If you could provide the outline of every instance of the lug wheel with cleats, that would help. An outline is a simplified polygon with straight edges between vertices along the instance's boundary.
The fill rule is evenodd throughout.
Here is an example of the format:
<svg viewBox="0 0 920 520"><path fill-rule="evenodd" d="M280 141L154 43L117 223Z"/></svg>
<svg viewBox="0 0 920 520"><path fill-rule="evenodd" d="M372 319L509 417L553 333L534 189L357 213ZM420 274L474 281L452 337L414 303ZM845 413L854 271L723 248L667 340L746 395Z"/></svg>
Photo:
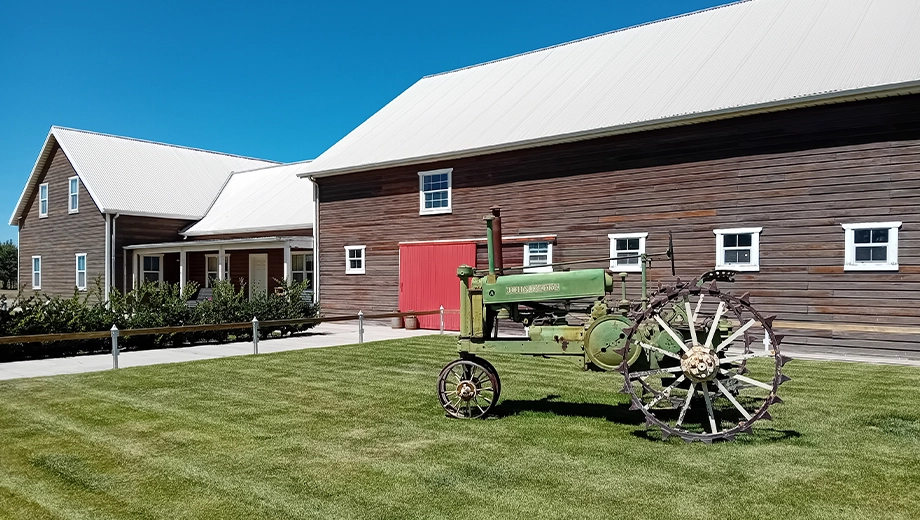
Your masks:
<svg viewBox="0 0 920 520"><path fill-rule="evenodd" d="M772 329L773 317L764 317L750 305L747 294L737 297L720 290L715 283L699 288L694 281L662 289L652 299L647 310L636 315L634 325L627 330L627 343L623 353L636 346L642 348L647 358L655 357L662 360L658 365L637 370L624 363L619 369L626 379L622 391L631 397L631 409L643 411L648 426L660 427L663 438L678 436L688 442L695 441L732 440L739 433L750 433L752 425L758 420L771 418L768 409L771 404L783 403L777 395L778 386L790 379L782 373L782 367L789 360L778 352L782 336L775 335ZM637 331L653 324L677 344L673 352L646 342Z"/></svg>
<svg viewBox="0 0 920 520"><path fill-rule="evenodd" d="M492 410L500 394L500 384L497 374L491 364L479 358L459 359L446 365L438 377L437 388L440 403L449 416L466 419L484 417Z"/></svg>

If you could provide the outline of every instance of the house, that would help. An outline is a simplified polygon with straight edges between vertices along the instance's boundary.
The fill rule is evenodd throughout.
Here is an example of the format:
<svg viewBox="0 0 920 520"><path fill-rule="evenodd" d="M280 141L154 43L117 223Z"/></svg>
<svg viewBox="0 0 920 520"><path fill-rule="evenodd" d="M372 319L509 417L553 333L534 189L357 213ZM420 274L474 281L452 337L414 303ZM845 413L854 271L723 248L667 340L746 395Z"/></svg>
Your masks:
<svg viewBox="0 0 920 520"><path fill-rule="evenodd" d="M293 277L293 270L284 268L305 257L288 254L293 250L302 255L312 248L311 187L296 180L291 169L276 162L54 126L50 130L9 223L19 227L20 285L49 294L68 295L91 288L97 278L107 287L127 291L142 280L180 282L191 280L204 287L215 277L248 281L252 270L269 291L277 278ZM290 201L297 196L296 208L286 211L282 206Z"/></svg>
<svg viewBox="0 0 920 520"><path fill-rule="evenodd" d="M484 267L484 216L494 204L502 207L505 265L539 269L547 263L614 257L586 266L636 272L638 264L615 256L664 251L673 232L677 274L685 280L716 267L739 270L734 291L749 291L758 306L792 321L833 323L916 324L920 312L920 232L920 10L914 0L749 0L601 35L421 79L312 162L298 166L298 174L315 182L317 200L319 292L325 311L384 311L457 306L456 266L463 263ZM855 348L920 348L915 338L837 331L810 331L788 341L819 348L830 344ZM655 261L650 272L651 280L671 279L670 264Z"/></svg>

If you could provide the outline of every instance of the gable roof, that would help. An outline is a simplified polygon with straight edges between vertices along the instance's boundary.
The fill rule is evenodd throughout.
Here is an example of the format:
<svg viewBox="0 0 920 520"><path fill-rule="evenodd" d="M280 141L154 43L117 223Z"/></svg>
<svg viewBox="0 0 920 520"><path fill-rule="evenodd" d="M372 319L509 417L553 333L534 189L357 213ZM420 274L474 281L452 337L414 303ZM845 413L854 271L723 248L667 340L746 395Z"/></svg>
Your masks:
<svg viewBox="0 0 920 520"><path fill-rule="evenodd" d="M18 218L22 215L47 161L51 160L55 144L60 145L100 212L190 219L198 219L203 216L232 172L278 164L275 162L136 139L53 126L49 133L11 218L10 225L17 225Z"/></svg>
<svg viewBox="0 0 920 520"><path fill-rule="evenodd" d="M749 0L658 21L421 79L308 165L302 166L298 174L320 176L450 159L717 119L750 113L920 91L920 3L915 0Z"/></svg>
<svg viewBox="0 0 920 520"><path fill-rule="evenodd" d="M305 163L294 163L249 171L233 173L204 217L181 234L188 236L197 236L313 228L313 183L297 177L294 171Z"/></svg>

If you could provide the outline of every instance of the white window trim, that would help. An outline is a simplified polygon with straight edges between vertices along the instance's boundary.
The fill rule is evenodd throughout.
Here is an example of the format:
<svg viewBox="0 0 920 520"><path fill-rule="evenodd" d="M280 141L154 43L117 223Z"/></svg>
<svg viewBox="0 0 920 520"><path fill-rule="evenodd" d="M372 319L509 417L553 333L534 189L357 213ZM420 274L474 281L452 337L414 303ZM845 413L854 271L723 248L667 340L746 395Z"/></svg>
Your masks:
<svg viewBox="0 0 920 520"><path fill-rule="evenodd" d="M903 222L871 222L868 223L842 224L845 234L845 252L844 271L899 271L898 254L898 231ZM854 230L861 229L881 229L886 227L889 231L887 262L855 262L855 241Z"/></svg>
<svg viewBox="0 0 920 520"><path fill-rule="evenodd" d="M311 274L312 272L313 259L312 257L313 253L309 252L291 252L292 260L291 267L292 281L293 279L293 274L298 273L303 274L305 280L309 280L310 284L310 288L312 291L313 282ZM293 270L293 256L304 256L304 270Z"/></svg>
<svg viewBox="0 0 920 520"><path fill-rule="evenodd" d="M553 264L553 243L549 241L544 240L542 241L525 242L524 247L524 265L525 269L523 271L527 273L544 272L552 272L553 268L552 265L542 265L534 267L530 267L530 244L535 243L547 243L547 264Z"/></svg>
<svg viewBox="0 0 920 520"><path fill-rule="evenodd" d="M39 218L47 218L50 208L49 200L50 198L50 189L48 183L43 183L39 185ZM46 198L42 199L42 191L43 187L45 192L45 197ZM42 203L44 201L45 210L46 211L42 212Z"/></svg>
<svg viewBox="0 0 920 520"><path fill-rule="evenodd" d="M448 214L452 213L452 168L418 172L419 180L420 210L419 214L422 215ZM424 176L429 175L443 174L446 173L448 185L447 192L447 207L437 208L425 208Z"/></svg>
<svg viewBox="0 0 920 520"><path fill-rule="evenodd" d="M366 245L356 245L354 246L344 246L345 252L345 274L366 274ZM350 268L349 252L353 250L361 250L361 268L357 269Z"/></svg>
<svg viewBox="0 0 920 520"><path fill-rule="evenodd" d="M31 256L32 260L31 267L32 277L31 281L33 290L40 290L42 283L42 258L39 254L38 256ZM38 271L35 270L35 260L38 259ZM35 284L36 274L38 274L38 284Z"/></svg>
<svg viewBox="0 0 920 520"><path fill-rule="evenodd" d="M645 254L646 250L646 240L648 235L647 231L642 233L625 233L607 234L610 241L610 268L615 269L620 272L641 272L642 268L642 262L641 257L637 264L624 264L621 266L616 258L617 254L616 243L616 239L622 239L639 238L639 254Z"/></svg>
<svg viewBox="0 0 920 520"><path fill-rule="evenodd" d="M219 254L205 254L205 288L211 288L209 274L213 272L219 274ZM224 253L225 262L224 271L224 276L223 280L230 280L230 254ZM208 258L215 258L218 265L218 271L210 271L208 268Z"/></svg>
<svg viewBox="0 0 920 520"><path fill-rule="evenodd" d="M140 283L146 282L144 275L148 272L154 272L152 271L146 271L144 268L144 258L149 257L158 257L159 259L158 283L163 283L163 262L164 254L145 254L140 256L140 278L139 276Z"/></svg>
<svg viewBox="0 0 920 520"><path fill-rule="evenodd" d="M715 268L743 272L757 272L760 270L759 253L759 240L763 227L750 227L748 228L733 228L717 229L713 230L716 237L716 257ZM724 264L724 242L721 237L726 234L752 234L751 253L751 262L748 264Z"/></svg>
<svg viewBox="0 0 920 520"><path fill-rule="evenodd" d="M87 253L76 253L75 256L75 285L79 291L86 291L88 283L88 277L87 272L88 268L87 259ZM84 275L84 281L83 286L80 285L79 280L80 271L79 266L79 260L82 256L84 260L84 268L82 271Z"/></svg>
<svg viewBox="0 0 920 520"><path fill-rule="evenodd" d="M75 176L68 178L68 213L71 214L79 213L79 177ZM71 185L73 180L77 180L76 192L70 192ZM75 205L72 208L70 204L71 200L76 197Z"/></svg>

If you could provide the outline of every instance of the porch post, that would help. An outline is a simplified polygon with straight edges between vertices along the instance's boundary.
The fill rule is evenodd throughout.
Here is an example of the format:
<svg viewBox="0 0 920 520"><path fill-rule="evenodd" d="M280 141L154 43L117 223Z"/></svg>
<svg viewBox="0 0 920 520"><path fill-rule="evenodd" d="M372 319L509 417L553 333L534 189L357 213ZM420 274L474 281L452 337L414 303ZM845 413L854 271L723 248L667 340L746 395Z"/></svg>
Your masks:
<svg viewBox="0 0 920 520"><path fill-rule="evenodd" d="M285 282L289 284L292 282L292 267L291 250L290 243L286 241L284 244L283 254L284 268L283 274Z"/></svg>
<svg viewBox="0 0 920 520"><path fill-rule="evenodd" d="M223 247L220 247L218 253L218 280L225 280L225 274L224 270L225 262L225 251Z"/></svg>
<svg viewBox="0 0 920 520"><path fill-rule="evenodd" d="M179 253L180 257L179 276L180 296L184 296L187 277L187 257L185 249L180 249Z"/></svg>
<svg viewBox="0 0 920 520"><path fill-rule="evenodd" d="M136 249L133 253L133 263L132 274L133 288L137 288L139 284L139 257Z"/></svg>

